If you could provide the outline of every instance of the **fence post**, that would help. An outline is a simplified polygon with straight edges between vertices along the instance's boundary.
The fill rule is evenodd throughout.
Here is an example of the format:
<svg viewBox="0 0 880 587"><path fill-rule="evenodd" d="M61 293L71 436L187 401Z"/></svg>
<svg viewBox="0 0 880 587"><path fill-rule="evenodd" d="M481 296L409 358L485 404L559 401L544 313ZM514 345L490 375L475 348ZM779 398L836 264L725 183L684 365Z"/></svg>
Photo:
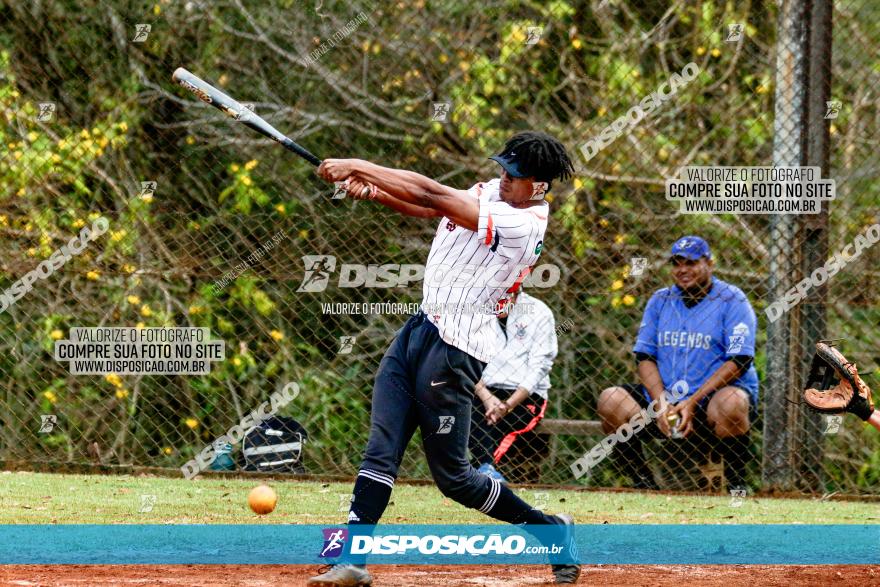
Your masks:
<svg viewBox="0 0 880 587"><path fill-rule="evenodd" d="M798 410L787 399L797 400L794 395L797 378L797 344L793 350L791 333L799 330L799 313L796 307L768 324L763 447L762 480L765 489L791 490L794 483L795 441ZM806 159L806 64L808 44L807 8L802 0L783 0L780 4L778 23L773 160L774 166L800 166ZM769 255L768 303L783 299L785 292L793 286L798 278L795 270L800 267L797 222L792 215L771 215L768 248Z"/></svg>
<svg viewBox="0 0 880 587"><path fill-rule="evenodd" d="M812 0L809 17L810 29L809 36L807 106L807 142L806 165L820 167L823 178L829 176L829 121L825 119L826 103L830 98L831 87L832 23L832 0ZM801 406L801 449L795 453L801 456L800 468L801 486L807 491L822 491L823 428L823 416ZM802 305L803 328L799 333L799 382L804 380L813 353L815 341L826 338L826 308L828 283L812 290ZM824 205L821 214L801 216L804 233L803 250L804 276L823 265L829 254L828 207L836 203Z"/></svg>

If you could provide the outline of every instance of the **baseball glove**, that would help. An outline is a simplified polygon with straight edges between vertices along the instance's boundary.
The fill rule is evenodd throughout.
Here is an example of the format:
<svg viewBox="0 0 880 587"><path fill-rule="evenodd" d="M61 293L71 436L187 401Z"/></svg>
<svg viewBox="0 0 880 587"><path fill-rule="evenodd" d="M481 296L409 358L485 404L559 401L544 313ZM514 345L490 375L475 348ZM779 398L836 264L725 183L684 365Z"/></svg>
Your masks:
<svg viewBox="0 0 880 587"><path fill-rule="evenodd" d="M816 346L816 350L805 387L804 398L807 404L818 412L835 414L845 412L853 413L866 422L874 411L870 388L860 378L855 364L850 362L835 348L823 342L818 342Z"/></svg>

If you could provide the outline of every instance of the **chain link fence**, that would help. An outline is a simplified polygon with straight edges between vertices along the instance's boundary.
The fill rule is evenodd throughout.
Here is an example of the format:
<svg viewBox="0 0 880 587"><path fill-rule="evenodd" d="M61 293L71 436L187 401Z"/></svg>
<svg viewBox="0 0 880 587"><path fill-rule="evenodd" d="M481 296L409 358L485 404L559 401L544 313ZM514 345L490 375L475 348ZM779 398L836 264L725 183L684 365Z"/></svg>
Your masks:
<svg viewBox="0 0 880 587"><path fill-rule="evenodd" d="M716 491L725 488L723 454L712 425L682 441L640 436L645 465L620 448L576 476L572 466L616 428L597 410L604 390L639 381L633 347L646 304L656 290L673 284L669 248L682 235L701 235L713 249L714 276L741 289L757 314L755 365L761 389L740 453L750 488L867 494L880 488L880 435L854 418L820 418L797 405L814 341L822 337L846 338L839 346L865 372L879 369L880 325L876 287L878 248L869 248L778 320L769 323L766 309L879 219L877 177L879 9L869 0L771 3L586 1L393 3L190 1L0 3L0 143L1 289L9 294L0 318L0 460L180 467L292 381L299 394L278 413L295 418L309 435L301 456L308 473L352 475L368 436L372 379L383 353L422 294L421 280L403 280L403 266L423 264L438 226L435 220L402 217L371 203L353 201L316 177L311 166L194 98L169 79L180 65L218 86L320 157L360 157L387 166L411 169L462 190L497 176L497 165L487 160L518 130L550 132L566 145L578 171L572 181L553 186L541 262L559 270L558 283L536 276L524 290L553 310L556 348L544 418L516 440L495 465L511 481ZM682 214L664 195L666 181L687 166L772 166L816 166L836 183L836 199L819 215ZM205 327L226 346L208 375L75 375L53 356L53 346L77 327ZM416 440L404 456L400 477L430 477ZM55 253L103 217L109 227L76 252ZM53 256L61 265L26 287L14 284ZM534 409L516 422L524 428L541 412L541 398L531 397ZM507 324L507 341L520 339L521 323ZM605 400L634 401L611 390ZM531 372L520 365L505 365L507 372Z"/></svg>

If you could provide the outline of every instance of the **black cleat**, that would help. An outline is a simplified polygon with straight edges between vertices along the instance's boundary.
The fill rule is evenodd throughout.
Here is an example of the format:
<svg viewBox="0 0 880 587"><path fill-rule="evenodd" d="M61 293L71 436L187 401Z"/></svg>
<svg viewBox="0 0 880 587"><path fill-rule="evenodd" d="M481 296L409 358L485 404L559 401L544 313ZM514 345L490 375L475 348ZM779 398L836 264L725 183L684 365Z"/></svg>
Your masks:
<svg viewBox="0 0 880 587"><path fill-rule="evenodd" d="M555 584L573 584L577 582L581 572L581 565L577 564L578 554L574 537L574 521L571 515L565 514L556 514L554 517L559 520L562 525L566 526L565 538L563 541L568 549L567 558L569 558L574 562L567 564L552 564L551 569L555 578Z"/></svg>

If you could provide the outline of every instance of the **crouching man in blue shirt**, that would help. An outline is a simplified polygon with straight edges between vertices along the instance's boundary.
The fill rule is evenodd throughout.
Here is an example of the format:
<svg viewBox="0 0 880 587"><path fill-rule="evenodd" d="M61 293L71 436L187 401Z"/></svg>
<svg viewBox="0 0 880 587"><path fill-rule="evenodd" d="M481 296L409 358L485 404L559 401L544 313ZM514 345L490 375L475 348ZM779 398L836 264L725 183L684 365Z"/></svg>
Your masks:
<svg viewBox="0 0 880 587"><path fill-rule="evenodd" d="M656 488L642 452L642 441L646 434L658 437L688 437L697 426L708 427L718 440L717 445L724 461L725 478L729 490L745 490L745 467L750 459L748 432L757 413L758 379L753 362L755 351L756 315L744 293L739 288L711 276L714 265L708 244L700 237L686 236L675 242L669 255L675 285L656 291L647 304L634 348L640 383L609 387L601 393L597 408L606 433L612 432L656 399L662 415L627 442L616 445L617 457L637 488ZM678 415L673 429L669 415Z"/></svg>

